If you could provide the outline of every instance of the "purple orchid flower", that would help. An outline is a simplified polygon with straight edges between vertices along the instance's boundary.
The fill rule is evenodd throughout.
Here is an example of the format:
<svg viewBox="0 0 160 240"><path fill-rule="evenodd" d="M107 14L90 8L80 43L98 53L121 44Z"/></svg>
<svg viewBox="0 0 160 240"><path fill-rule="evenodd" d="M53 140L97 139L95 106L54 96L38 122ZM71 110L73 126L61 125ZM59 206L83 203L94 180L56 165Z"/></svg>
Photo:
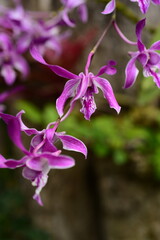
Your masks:
<svg viewBox="0 0 160 240"><path fill-rule="evenodd" d="M58 17L57 15L57 22L60 22L62 20L64 23L70 27L74 27L75 25L75 23L69 18L69 14L73 9L77 8L78 13L82 22L86 22L88 18L88 14L86 5L85 0L61 0L61 2L64 6L64 8L60 13Z"/></svg>
<svg viewBox="0 0 160 240"><path fill-rule="evenodd" d="M145 19L142 19L142 20L138 22L136 26L137 44L138 51L136 52L129 52L131 59L128 63L125 70L126 79L125 80L124 88L128 88L132 86L136 80L137 76L139 72L135 64L137 60L142 66L143 68L143 75L146 77L150 76L153 77L153 80L156 84L159 89L160 87L160 54L157 53L156 50L160 50L160 41L158 41L151 45L150 49L146 49L146 48L142 42L141 38L141 34L143 29L145 25Z"/></svg>
<svg viewBox="0 0 160 240"><path fill-rule="evenodd" d="M147 13L149 7L151 2L156 5L160 5L160 0L129 0L133 2L138 2L139 7L142 13L145 14Z"/></svg>
<svg viewBox="0 0 160 240"><path fill-rule="evenodd" d="M0 33L0 73L2 77L4 77L5 82L9 85L12 85L14 82L16 78L16 71L14 70L18 70L21 73L24 78L26 77L29 71L27 62L26 61L17 51L12 42L10 36L5 33Z"/></svg>
<svg viewBox="0 0 160 240"><path fill-rule="evenodd" d="M112 75L116 73L116 69L114 67L116 63L113 61L111 61L100 69L97 75L95 75L88 71L93 54L92 52L89 54L87 63L85 69L85 73L80 73L78 76L61 67L56 65L52 65L48 64L40 54L35 47L32 47L30 51L32 57L41 63L47 66L54 72L58 75L70 79L65 85L64 89L61 95L56 102L56 107L59 115L61 118L64 114L64 107L68 98L72 98L70 102L70 107L68 111L65 116L60 120L64 120L68 116L72 110L76 101L80 99L81 101L82 107L80 111L83 113L86 120L89 120L91 116L96 110L96 105L94 99L94 94L98 94L98 87L102 90L104 97L108 102L111 108L113 108L119 113L121 108L118 104L114 95L113 90L109 82L105 79L99 76L107 72L108 75Z"/></svg>
<svg viewBox="0 0 160 240"><path fill-rule="evenodd" d="M23 177L31 181L32 185L36 187L35 193L33 197L40 205L43 205L40 195L42 188L46 185L48 178L48 174L51 169L64 169L72 167L75 165L74 159L68 156L61 154L61 150L57 150L56 143L59 139L61 141L64 149L79 152L87 156L87 149L83 142L75 138L64 133L56 132L59 122L52 123L48 125L46 130L38 131L33 128L31 129L24 125L21 118L23 111L20 111L16 117L6 114L0 112L0 116L7 125L8 127L8 133L13 143L26 155L19 160L10 159L6 159L0 154L0 168L8 168L13 169L21 167L23 168L22 173ZM21 132L24 132L28 135L35 135L31 141L31 145L29 150L26 149L22 142L21 137Z"/></svg>

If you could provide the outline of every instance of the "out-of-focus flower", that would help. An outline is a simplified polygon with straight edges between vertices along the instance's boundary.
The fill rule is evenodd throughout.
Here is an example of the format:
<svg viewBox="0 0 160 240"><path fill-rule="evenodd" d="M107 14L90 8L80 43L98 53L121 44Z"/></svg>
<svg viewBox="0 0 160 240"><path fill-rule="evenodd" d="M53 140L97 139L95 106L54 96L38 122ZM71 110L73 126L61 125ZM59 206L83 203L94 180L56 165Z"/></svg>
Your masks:
<svg viewBox="0 0 160 240"><path fill-rule="evenodd" d="M12 85L14 82L16 78L16 70L20 72L24 78L27 76L29 70L28 65L25 59L20 55L12 42L12 41L9 35L5 33L0 33L0 75L4 77L5 81L8 85Z"/></svg>
<svg viewBox="0 0 160 240"><path fill-rule="evenodd" d="M48 48L55 50L54 51L59 53L61 49L61 36L60 32L59 27L54 25L52 26L48 26L48 19L44 20L40 15L38 19L36 19L32 16L30 12L25 11L25 9L21 6L23 5L17 5L15 9L10 9L5 13L4 17L4 21L8 23L8 28L12 30L12 38L15 40L18 52L20 53L24 53L26 51L30 48L31 44L34 44L41 49L41 53L44 53L47 47Z"/></svg>
<svg viewBox="0 0 160 240"><path fill-rule="evenodd" d="M143 75L146 77L150 76L153 77L153 80L156 84L159 89L160 87L160 54L156 52L156 50L160 50L160 41L158 41L151 45L152 46L148 49L147 50L141 39L141 34L143 29L145 25L145 19L143 19L137 23L136 27L137 45L138 51L136 52L129 52L131 59L128 63L125 70L126 77L125 81L124 88L128 88L132 86L136 80L137 76L139 72L135 64L137 60L141 64L143 68Z"/></svg>
<svg viewBox="0 0 160 240"><path fill-rule="evenodd" d="M7 125L8 129L8 134L11 139L16 146L26 155L19 160L10 159L6 159L0 154L0 168L8 168L13 169L21 167L23 168L22 174L24 178L29 179L32 183L33 186L36 186L36 190L33 198L41 205L43 205L40 195L42 188L47 184L48 174L51 169L64 169L72 167L75 165L74 159L68 156L61 154L61 150L58 150L56 146L57 141L60 140L62 143L64 149L79 152L87 156L87 149L83 142L78 139L71 136L67 135L63 132L56 132L59 122L52 123L48 125L46 129L39 131L33 128L31 129L24 125L21 118L23 111L21 111L15 117L11 115L0 113L0 116ZM21 137L21 132L25 132L28 135L36 135L32 138L29 151L26 149L22 142Z"/></svg>
<svg viewBox="0 0 160 240"><path fill-rule="evenodd" d="M142 13L144 14L148 13L147 12L151 2L156 5L160 5L160 0L131 0L129 1L136 2L137 2Z"/></svg>
<svg viewBox="0 0 160 240"><path fill-rule="evenodd" d="M82 22L86 22L88 18L88 13L86 5L86 1L84 0L61 0L62 5L63 3L64 9L61 10L57 18L58 23L59 22L63 21L64 23L70 27L74 27L75 25L74 21L70 19L69 14L76 8L78 12L78 14Z"/></svg>
<svg viewBox="0 0 160 240"><path fill-rule="evenodd" d="M78 76L59 66L47 64L43 57L40 54L34 46L30 52L33 57L38 61L47 66L54 72L58 75L70 79L66 84L63 91L61 95L56 102L56 107L59 115L61 118L64 114L64 107L68 99L71 98L70 105L67 115L71 112L73 108L76 101L80 99L81 101L82 107L80 111L84 114L85 119L89 120L91 116L96 110L96 105L94 99L94 94L98 94L98 87L102 90L104 97L108 102L111 108L113 108L119 113L121 108L118 104L114 95L113 90L108 80L100 77L101 74L107 73L108 75L112 75L116 73L116 69L114 67L116 63L113 61L109 61L109 63L100 69L97 76L90 72L88 70L92 56L92 51L89 55L85 69L85 73L80 73Z"/></svg>

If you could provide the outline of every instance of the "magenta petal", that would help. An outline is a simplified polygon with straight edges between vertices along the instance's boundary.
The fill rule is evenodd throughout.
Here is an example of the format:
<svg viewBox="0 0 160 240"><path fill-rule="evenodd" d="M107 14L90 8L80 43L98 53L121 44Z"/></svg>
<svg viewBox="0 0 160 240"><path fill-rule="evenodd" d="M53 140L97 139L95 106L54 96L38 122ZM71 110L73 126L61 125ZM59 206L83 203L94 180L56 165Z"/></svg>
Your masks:
<svg viewBox="0 0 160 240"><path fill-rule="evenodd" d="M61 141L63 145L63 147L65 150L69 150L79 152L83 154L84 154L85 158L87 157L87 149L84 143L78 139L69 135L64 135L61 133L56 133L56 135Z"/></svg>
<svg viewBox="0 0 160 240"><path fill-rule="evenodd" d="M151 0L138 0L138 4L142 13L145 14L147 13L150 3Z"/></svg>
<svg viewBox="0 0 160 240"><path fill-rule="evenodd" d="M72 158L64 155L56 156L50 156L52 155L48 156L48 159L50 168L57 169L64 169L72 167L75 165L75 160Z"/></svg>
<svg viewBox="0 0 160 240"><path fill-rule="evenodd" d="M128 63L125 70L126 79L125 80L124 88L128 88L132 86L134 83L136 79L139 72L140 71L136 68L135 64L135 60L136 62L137 57L135 57L131 59Z"/></svg>
<svg viewBox="0 0 160 240"><path fill-rule="evenodd" d="M90 95L82 97L81 101L82 107L80 110L80 113L81 111L84 115L84 117L86 120L90 120L91 115L95 112L97 108L96 105L93 94L92 95L88 96Z"/></svg>
<svg viewBox="0 0 160 240"><path fill-rule="evenodd" d="M88 18L88 13L87 9L86 4L81 4L78 8L78 13L82 22L87 22Z"/></svg>
<svg viewBox="0 0 160 240"><path fill-rule="evenodd" d="M25 125L22 120L22 114L26 112L23 110L22 110L15 116L19 119L21 130L22 131L23 131L29 136L35 134L39 134L42 132L40 131L39 131L34 128L29 128L26 126Z"/></svg>
<svg viewBox="0 0 160 240"><path fill-rule="evenodd" d="M42 203L41 196L40 195L35 193L33 197L33 199L37 201L37 203L41 206L43 206L43 201Z"/></svg>
<svg viewBox="0 0 160 240"><path fill-rule="evenodd" d="M70 27L75 27L75 23L69 18L68 13L64 11L62 17L63 20L66 24L67 25Z"/></svg>
<svg viewBox="0 0 160 240"><path fill-rule="evenodd" d="M141 35L142 31L145 26L146 19L145 18L141 20L136 24L136 34L139 41L141 41Z"/></svg>
<svg viewBox="0 0 160 240"><path fill-rule="evenodd" d="M14 56L14 68L17 70L21 73L23 77L26 77L28 75L29 71L29 67L27 62L24 58L20 56L16 56L15 58Z"/></svg>
<svg viewBox="0 0 160 240"><path fill-rule="evenodd" d="M155 42L155 43L151 45L150 50L160 50L160 41L159 41Z"/></svg>
<svg viewBox="0 0 160 240"><path fill-rule="evenodd" d="M34 59L48 67L56 74L62 77L70 79L74 79L77 78L77 75L76 75L61 67L60 66L48 64L44 59L38 50L35 46L32 46L30 49L30 53Z"/></svg>
<svg viewBox="0 0 160 240"><path fill-rule="evenodd" d="M9 159L5 162L7 163L5 163L8 168L13 169L24 166L27 159L27 157L23 157L23 158L19 160L15 160Z"/></svg>
<svg viewBox="0 0 160 240"><path fill-rule="evenodd" d="M27 167L33 170L38 171L42 171L45 166L48 165L48 160L44 154L40 154L39 156L33 157L27 160L26 165Z"/></svg>
<svg viewBox="0 0 160 240"><path fill-rule="evenodd" d="M28 152L24 146L21 139L21 130L20 123L17 117L14 117L14 116L2 113L0 113L0 116L3 120L8 126L8 134L15 145L19 148L25 153L28 154Z"/></svg>
<svg viewBox="0 0 160 240"><path fill-rule="evenodd" d="M0 168L7 168L6 164L4 163L7 161L0 153Z"/></svg>
<svg viewBox="0 0 160 240"><path fill-rule="evenodd" d="M16 78L16 74L15 71L14 71L12 66L8 65L3 65L2 69L1 70L1 75L4 77L5 81L8 85L12 85L14 82Z"/></svg>
<svg viewBox="0 0 160 240"><path fill-rule="evenodd" d="M115 0L111 0L105 7L105 9L100 13L104 14L108 14L112 13L115 9L116 5Z"/></svg>
<svg viewBox="0 0 160 240"><path fill-rule="evenodd" d="M153 78L153 79L159 89L160 87L160 74L159 74L155 72L150 69L149 74L150 72L150 74Z"/></svg>
<svg viewBox="0 0 160 240"><path fill-rule="evenodd" d="M23 53L27 51L29 48L32 40L31 35L27 34L23 34L23 36L18 39L17 42L17 50L19 53Z"/></svg>
<svg viewBox="0 0 160 240"><path fill-rule="evenodd" d="M80 109L80 113L81 111L84 115L84 117L86 120L90 120L91 115L95 112L96 108L97 108L96 105L94 98L94 93L98 93L96 91L98 90L94 87L96 86L91 86L93 87L88 87L88 88L84 96L82 96L81 100L82 108Z"/></svg>
<svg viewBox="0 0 160 240"><path fill-rule="evenodd" d="M57 150L57 148L53 145L54 144L46 139L44 145L42 147L42 152L48 152L55 153Z"/></svg>
<svg viewBox="0 0 160 240"><path fill-rule="evenodd" d="M110 62L106 65L100 68L100 69L97 75L95 76L99 76L105 73L109 75L113 75L116 74L117 70L113 67L117 64L116 63L115 61L108 61Z"/></svg>
<svg viewBox="0 0 160 240"><path fill-rule="evenodd" d="M160 0L152 0L152 2L156 5L160 5Z"/></svg>
<svg viewBox="0 0 160 240"><path fill-rule="evenodd" d="M152 65L156 65L160 63L160 54L158 54L158 53L153 51L149 51L149 57L148 64Z"/></svg>
<svg viewBox="0 0 160 240"><path fill-rule="evenodd" d="M43 171L43 169L46 169L47 165L49 168L62 169L69 168L75 165L74 159L70 157L62 155L56 156L56 154L52 153L44 153L39 156L29 159L26 163L27 167L33 170L39 171Z"/></svg>
<svg viewBox="0 0 160 240"><path fill-rule="evenodd" d="M137 58L137 60L141 63L143 67L147 64L149 56L147 55L149 54L144 53L140 53Z"/></svg>
<svg viewBox="0 0 160 240"><path fill-rule="evenodd" d="M27 167L24 167L22 171L22 176L27 179L33 181L34 181L36 177L41 173L38 171L33 170Z"/></svg>
<svg viewBox="0 0 160 240"><path fill-rule="evenodd" d="M137 42L137 46L140 53L141 52L145 51L145 46L139 39Z"/></svg>
<svg viewBox="0 0 160 240"><path fill-rule="evenodd" d="M117 112L118 113L120 112L121 108L117 102L116 97L115 99L114 93L112 87L109 82L105 79L97 77L93 79L95 80L93 81L97 82L95 83L102 91L104 96L107 100L109 104L110 108L114 108Z"/></svg>
<svg viewBox="0 0 160 240"><path fill-rule="evenodd" d="M42 172L41 171L37 177L36 177L34 181L32 181L32 185L35 186L36 186L36 190L34 195L33 198L34 199L42 206L43 205L40 195L40 193L45 185L46 185L48 179L48 175Z"/></svg>
<svg viewBox="0 0 160 240"><path fill-rule="evenodd" d="M68 81L67 81L64 87L64 89L62 93L58 99L56 101L56 108L58 113L60 117L63 115L63 111L65 103L66 103L67 99L75 95L77 86L80 80L78 79L73 79Z"/></svg>

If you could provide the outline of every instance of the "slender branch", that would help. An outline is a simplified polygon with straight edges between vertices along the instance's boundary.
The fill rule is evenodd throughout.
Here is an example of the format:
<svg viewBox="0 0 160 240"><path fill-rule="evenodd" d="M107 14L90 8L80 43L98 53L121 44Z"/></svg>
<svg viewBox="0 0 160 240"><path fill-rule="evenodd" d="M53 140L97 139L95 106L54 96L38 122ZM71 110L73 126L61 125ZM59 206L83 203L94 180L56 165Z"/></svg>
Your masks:
<svg viewBox="0 0 160 240"><path fill-rule="evenodd" d="M113 21L113 25L118 34L121 38L122 39L124 39L122 40L131 45L137 45L137 42L130 41L121 31L116 22L117 21Z"/></svg>

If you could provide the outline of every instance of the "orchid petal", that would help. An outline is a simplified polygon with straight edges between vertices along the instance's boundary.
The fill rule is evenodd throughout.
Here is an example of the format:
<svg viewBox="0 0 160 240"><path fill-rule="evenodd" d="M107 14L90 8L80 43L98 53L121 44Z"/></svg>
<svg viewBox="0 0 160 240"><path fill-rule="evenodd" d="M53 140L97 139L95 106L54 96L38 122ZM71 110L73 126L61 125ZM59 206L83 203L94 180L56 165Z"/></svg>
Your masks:
<svg viewBox="0 0 160 240"><path fill-rule="evenodd" d="M160 54L158 54L158 53L153 51L149 51L149 57L148 64L155 66L156 65L159 63L160 63Z"/></svg>
<svg viewBox="0 0 160 240"><path fill-rule="evenodd" d="M141 53L137 56L137 60L141 63L143 67L147 64L149 56L147 56L149 55L145 53Z"/></svg>
<svg viewBox="0 0 160 240"><path fill-rule="evenodd" d="M139 41L141 42L141 35L142 31L145 26L146 19L145 18L141 20L136 24L136 34Z"/></svg>
<svg viewBox="0 0 160 240"><path fill-rule="evenodd" d="M74 79L77 78L77 75L76 75L61 67L57 65L52 65L47 63L42 56L38 50L35 46L32 46L30 49L30 53L34 59L48 67L56 74L62 77L70 79Z"/></svg>
<svg viewBox="0 0 160 240"><path fill-rule="evenodd" d="M30 158L26 161L26 166L33 170L38 171L42 171L45 166L48 165L48 160L45 156L44 158L44 154L39 154L41 155Z"/></svg>
<svg viewBox="0 0 160 240"><path fill-rule="evenodd" d="M97 108L96 105L93 94L95 93L94 88L92 87L88 87L88 88L84 96L82 96L81 100L82 108L80 109L80 113L81 111L84 115L84 117L86 120L90 120L91 115L95 112L96 108Z"/></svg>
<svg viewBox="0 0 160 240"><path fill-rule="evenodd" d="M27 167L29 167L31 169L38 171L42 171L45 166L47 165L51 168L59 169L63 169L73 167L75 164L75 162L73 158L66 156L63 155L57 156L53 154L49 153L44 153L39 156L29 159L26 163Z"/></svg>
<svg viewBox="0 0 160 240"><path fill-rule="evenodd" d="M29 67L27 62L24 58L20 56L16 56L15 58L14 56L14 65L13 65L15 68L17 70L21 73L23 77L26 77L28 75L29 71Z"/></svg>
<svg viewBox="0 0 160 240"><path fill-rule="evenodd" d="M43 206L43 201L42 203L41 196L40 195L35 193L33 197L34 201L35 199L37 203L41 206Z"/></svg>
<svg viewBox="0 0 160 240"><path fill-rule="evenodd" d="M0 168L7 168L6 164L5 164L7 160L0 154Z"/></svg>
<svg viewBox="0 0 160 240"><path fill-rule="evenodd" d="M47 140L49 139L45 139L45 141L42 147L42 152L48 152L55 153L57 150L57 148L53 145L54 144L49 141Z"/></svg>
<svg viewBox="0 0 160 240"><path fill-rule="evenodd" d="M88 18L88 13L87 9L86 4L81 4L78 8L78 13L82 22L85 22L83 23L87 22Z"/></svg>
<svg viewBox="0 0 160 240"><path fill-rule="evenodd" d="M69 135L65 135L60 133L56 133L56 135L61 141L63 145L63 149L68 150L79 152L83 154L84 154L85 158L87 157L87 149L84 143L78 139Z"/></svg>
<svg viewBox="0 0 160 240"><path fill-rule="evenodd" d="M3 65L2 69L1 70L1 75L4 77L5 81L8 85L12 85L14 82L16 78L16 74L12 66L8 65Z"/></svg>
<svg viewBox="0 0 160 240"><path fill-rule="evenodd" d="M35 178L41 173L38 171L36 171L31 169L27 167L24 167L22 171L22 176L27 179L32 181L36 179Z"/></svg>
<svg viewBox="0 0 160 240"><path fill-rule="evenodd" d="M56 104L56 108L58 113L60 117L63 115L63 111L65 103L66 103L67 99L75 95L76 89L78 84L80 80L81 79L76 78L78 79L72 79L66 82L65 87L64 85L64 89L62 93L58 99L57 98Z"/></svg>
<svg viewBox="0 0 160 240"><path fill-rule="evenodd" d="M139 40L137 41L137 45L139 52L142 52L146 50L144 49L146 49L144 44Z"/></svg>
<svg viewBox="0 0 160 240"><path fill-rule="evenodd" d="M145 14L147 13L150 3L150 0L138 0L138 4L142 13Z"/></svg>
<svg viewBox="0 0 160 240"><path fill-rule="evenodd" d="M8 126L8 134L11 139L16 146L21 149L24 153L28 154L28 152L24 146L21 139L21 130L20 123L17 117L14 117L14 116L2 113L0 113L0 116L3 120Z"/></svg>
<svg viewBox="0 0 160 240"><path fill-rule="evenodd" d="M63 11L62 15L63 13L62 18L63 20L66 24L67 25L70 27L75 27L75 23L70 19L67 12Z"/></svg>
<svg viewBox="0 0 160 240"><path fill-rule="evenodd" d="M6 163L5 163L8 168L13 169L24 166L26 161L28 157L24 156L26 157L21 158L23 159L17 160L11 159L7 159Z"/></svg>
<svg viewBox="0 0 160 240"><path fill-rule="evenodd" d="M40 131L39 131L34 128L29 128L23 123L22 118L22 114L26 112L23 110L21 110L16 116L19 120L21 128L21 131L24 131L28 136L36 134L40 134L42 132Z"/></svg>
<svg viewBox="0 0 160 240"><path fill-rule="evenodd" d="M115 99L114 93L112 87L109 82L105 79L97 77L93 79L95 80L94 81L97 86L102 90L104 97L105 98L106 98L109 104L110 108L114 108L117 112L118 113L120 112L121 108L117 102L116 97Z"/></svg>
<svg viewBox="0 0 160 240"><path fill-rule="evenodd" d="M113 12L115 10L116 4L115 0L111 0L105 7L105 9L100 13L105 14L109 14Z"/></svg>
<svg viewBox="0 0 160 240"><path fill-rule="evenodd" d="M117 70L113 67L117 64L116 63L115 61L109 61L108 64L104 65L106 66L101 67L97 75L95 76L99 76L105 73L109 75L113 75L116 74Z"/></svg>
<svg viewBox="0 0 160 240"><path fill-rule="evenodd" d="M29 49L32 39L30 35L27 34L29 33L25 34L17 40L17 49L18 53L22 53L21 54L25 52Z"/></svg>
<svg viewBox="0 0 160 240"><path fill-rule="evenodd" d="M158 5L160 5L160 0L152 0L153 4Z"/></svg>
<svg viewBox="0 0 160 240"><path fill-rule="evenodd" d="M63 155L59 155L61 156L53 156L52 158L52 156L48 158L50 168L57 169L64 169L73 167L75 164L75 160L73 158Z"/></svg>
<svg viewBox="0 0 160 240"><path fill-rule="evenodd" d="M128 63L125 70L126 79L125 80L124 88L128 88L132 86L136 80L137 76L139 72L140 71L136 68L135 64L135 60L136 62L137 57L133 57Z"/></svg>
<svg viewBox="0 0 160 240"><path fill-rule="evenodd" d="M153 50L160 50L160 41L157 41L151 45L150 49Z"/></svg>
<svg viewBox="0 0 160 240"><path fill-rule="evenodd" d="M154 81L159 89L160 87L160 74L159 74L155 72L150 69L149 72L150 76L152 76Z"/></svg>

